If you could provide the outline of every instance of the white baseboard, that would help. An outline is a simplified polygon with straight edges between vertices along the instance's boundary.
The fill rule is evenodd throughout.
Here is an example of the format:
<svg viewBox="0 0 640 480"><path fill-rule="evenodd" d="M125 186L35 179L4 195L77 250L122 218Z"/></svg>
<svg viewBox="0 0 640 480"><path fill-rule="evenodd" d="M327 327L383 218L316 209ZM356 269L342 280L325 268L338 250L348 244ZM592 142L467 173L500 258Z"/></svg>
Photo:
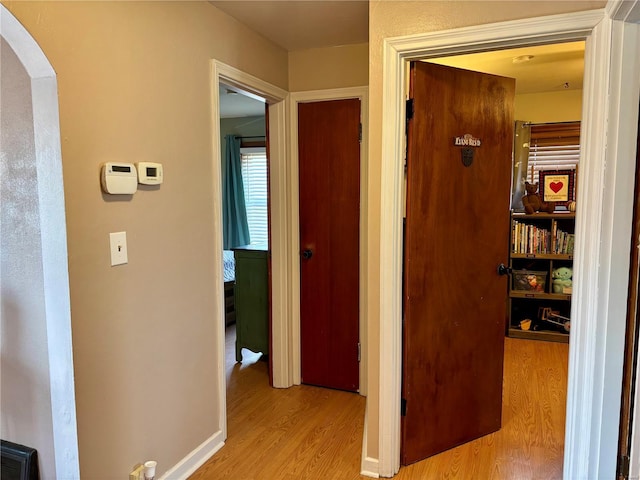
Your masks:
<svg viewBox="0 0 640 480"><path fill-rule="evenodd" d="M186 480L191 475L220 449L224 444L223 431L219 430L206 440L158 479L160 480Z"/></svg>
<svg viewBox="0 0 640 480"><path fill-rule="evenodd" d="M379 478L379 463L378 459L369 457L363 457L361 465L361 475L374 478Z"/></svg>

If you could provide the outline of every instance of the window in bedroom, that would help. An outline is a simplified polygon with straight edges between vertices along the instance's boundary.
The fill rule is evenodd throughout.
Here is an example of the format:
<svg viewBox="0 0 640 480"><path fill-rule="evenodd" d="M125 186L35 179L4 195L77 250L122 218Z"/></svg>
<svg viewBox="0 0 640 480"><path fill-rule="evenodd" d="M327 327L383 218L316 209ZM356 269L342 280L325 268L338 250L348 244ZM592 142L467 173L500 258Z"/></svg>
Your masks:
<svg viewBox="0 0 640 480"><path fill-rule="evenodd" d="M532 124L531 129L531 136L528 160L528 181L532 183L538 182L540 170L577 170L580 152L580 122L567 122L562 123Z"/></svg>
<svg viewBox="0 0 640 480"><path fill-rule="evenodd" d="M268 200L267 177L267 166L266 149L263 147L255 147L251 148L241 148L241 166L248 223L251 241L251 244L268 244Z"/></svg>

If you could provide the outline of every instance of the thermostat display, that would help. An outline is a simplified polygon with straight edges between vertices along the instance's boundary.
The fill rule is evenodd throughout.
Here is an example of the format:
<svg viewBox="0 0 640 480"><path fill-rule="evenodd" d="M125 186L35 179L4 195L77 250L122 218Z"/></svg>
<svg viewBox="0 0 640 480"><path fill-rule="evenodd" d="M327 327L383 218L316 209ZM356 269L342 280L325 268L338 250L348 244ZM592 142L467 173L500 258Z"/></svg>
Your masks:
<svg viewBox="0 0 640 480"><path fill-rule="evenodd" d="M111 194L132 194L136 192L137 188L137 173L134 165L130 163L119 163L107 162L102 166L101 173L101 182L104 192Z"/></svg>
<svg viewBox="0 0 640 480"><path fill-rule="evenodd" d="M138 183L148 185L158 185L163 183L163 169L162 164L158 163L150 162L140 162L136 164L138 173Z"/></svg>

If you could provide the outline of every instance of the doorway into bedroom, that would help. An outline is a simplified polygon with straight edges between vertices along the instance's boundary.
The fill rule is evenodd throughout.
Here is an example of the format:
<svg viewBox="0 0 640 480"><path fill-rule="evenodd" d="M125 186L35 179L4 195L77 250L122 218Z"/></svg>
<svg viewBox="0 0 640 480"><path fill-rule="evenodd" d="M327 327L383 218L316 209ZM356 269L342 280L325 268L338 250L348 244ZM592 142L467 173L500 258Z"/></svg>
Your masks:
<svg viewBox="0 0 640 480"><path fill-rule="evenodd" d="M402 463L406 465L431 456L420 467L444 473L454 456L464 455L481 462L480 450L497 458L510 454L500 448L504 438L518 437L514 427L526 420L519 414L523 411L549 441L549 447L540 458L531 459L526 468L541 472L540 465L544 465L545 477L561 476L564 432L568 345L568 329L553 336L554 342L540 341L547 329L554 330L556 326L538 321L536 331L525 337L523 329L512 335L511 323L520 325L522 311L514 308L511 300L517 296L505 288L508 282L497 277L495 258L507 259L513 247L508 246L509 222L508 193L501 195L500 200L504 205L500 219L491 218L491 231L500 231L500 241L504 240L496 257L489 254L490 241L468 245L463 234L442 236L443 226L459 228L470 208L461 209L454 203L464 196L467 200L475 195L471 187L479 182L478 170L496 164L494 156L485 154L500 143L495 139L510 138L513 122L509 118L508 135L493 135L496 120L487 125L469 120L480 110L486 118L488 109L480 106L485 97L478 95L479 87L454 90L472 80L494 85L503 77L517 78L513 117L532 129L528 139L519 141L526 144L525 158L517 157L521 169L514 177L513 212L523 210L521 200L525 180L534 183L539 175L562 169L568 177L574 178L580 139L559 139L559 133L576 123L578 133L581 109L584 41L554 45L457 56L428 61L435 64L418 79L429 86L419 96L411 89L415 104L408 115L410 155L405 170L408 180L406 229L409 240L405 245L409 260L425 262L430 269L417 268L405 270L405 280L413 278L414 284L405 285L404 351ZM482 354L482 373L490 372L490 365L495 368L493 393L481 393L474 404L472 394L466 395L464 390L472 383L464 380L463 373L471 372L472 366L457 364L455 359L468 358L480 352L479 334L491 334L498 347L491 349L494 359ZM570 291L558 293L551 289L551 275L554 267L569 266L572 256L567 253L540 251L541 255L532 252L527 255L527 263L544 257L548 290L527 296L554 311L561 307L569 313ZM445 271L461 271L455 267L473 264L481 271L487 271L487 282L479 281L476 275L464 291L457 291L465 279L456 277L455 285L446 285L444 294L434 294L437 285L424 275L428 269L435 274L439 260L446 262ZM450 315L465 299L479 299L479 305L487 306L489 284L500 291L494 297L500 306L497 314L479 315L480 308L464 308L475 313L469 319L474 328L465 328L461 315ZM446 423L453 418L453 425L464 425L464 431L455 432L453 428L440 428L435 430L451 432L452 439L430 436L431 429L421 428L429 414ZM453 138L472 134L479 139L474 152L467 164L456 149ZM489 176L507 193L509 189L511 145L506 145L508 151L498 157L504 158L501 183L494 174ZM430 386L432 382L414 373L429 372L431 367L438 377L438 395L429 403L429 392L417 391L416 386ZM462 105L448 109L456 114L437 113L434 106L445 94L451 86L450 100L464 100ZM432 143L447 154L445 167L438 173L435 156L424 152ZM549 222L563 215L563 225L568 225L574 214L560 204L554 215L539 214ZM425 315L426 308L411 308L418 298L427 298L427 306L441 308L440 314ZM536 375L534 365L523 368L531 354L546 366L546 375ZM467 412L473 412L473 421L459 422L461 409L456 409L456 398L462 399ZM440 200L435 190L441 183L452 200L437 208L434 200ZM494 409L488 413L496 423L479 434L469 433L472 428L484 428L489 422L478 413ZM417 129L416 117L424 124L431 118L439 119L435 127ZM446 190L444 179L459 185L469 182L462 191ZM514 388L524 393L529 403L514 409L521 399L513 394ZM428 353L415 333L417 328L429 342ZM502 416L502 429L490 436L465 444L460 444L499 429ZM483 207L482 213L476 216L474 230L481 228L478 223L488 215ZM415 220L421 212L438 227L430 228L426 220ZM423 97L437 89L436 98L424 103ZM449 129L439 137L434 134L436 126ZM463 258L466 247L470 249L472 263ZM423 248L431 248L438 256L430 258ZM424 154L428 161L416 161L417 153ZM451 344L456 348L453 361L445 355L452 353ZM483 320L489 322L482 331L476 331ZM454 179L453 172L460 170L463 179ZM479 260L489 260L489 267L483 269ZM434 142L432 138L448 139L447 144ZM507 91L506 87L494 87L491 92ZM425 203L436 211L421 210ZM509 314L500 313L508 302ZM483 291L476 297L475 290L479 285ZM515 338L503 338L506 330ZM448 342L446 349L440 351L438 346ZM415 69L422 71L425 64L417 64ZM423 168L422 177L416 174L418 167ZM417 291L425 285L430 285L423 293ZM511 447L520 443L503 442ZM445 409L451 407L454 413L447 413ZM427 84L425 78L438 85ZM546 136L539 139L541 130ZM500 108L501 116L507 108ZM484 245L480 253L477 245ZM450 247L450 254L442 255ZM442 240L444 244L433 247ZM519 476L515 471L510 476Z"/></svg>
<svg viewBox="0 0 640 480"><path fill-rule="evenodd" d="M267 139L267 105L265 101L244 94L240 89L221 83L219 87L220 111L220 129L222 188L224 289L225 321L225 367L228 386L233 384L233 378L243 369L252 369L263 379L258 381L269 382L268 354L269 350L269 274L267 258L269 246L269 205Z"/></svg>

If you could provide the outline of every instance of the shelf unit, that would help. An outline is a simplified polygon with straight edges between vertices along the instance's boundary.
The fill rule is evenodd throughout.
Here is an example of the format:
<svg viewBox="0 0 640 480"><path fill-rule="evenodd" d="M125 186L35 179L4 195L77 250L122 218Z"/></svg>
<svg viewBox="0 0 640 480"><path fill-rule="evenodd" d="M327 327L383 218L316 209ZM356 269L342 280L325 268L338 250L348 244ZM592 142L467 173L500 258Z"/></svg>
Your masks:
<svg viewBox="0 0 640 480"><path fill-rule="evenodd" d="M508 313L506 333L510 337L552 341L569 343L569 335L564 326L541 320L542 309L547 308L563 317L569 318L571 307L571 288L553 292L552 273L555 268L564 267L572 267L575 226L575 213L544 213L528 214L512 212L511 217L510 265L511 271L508 295ZM527 319L532 320L529 331L520 327L521 321Z"/></svg>

